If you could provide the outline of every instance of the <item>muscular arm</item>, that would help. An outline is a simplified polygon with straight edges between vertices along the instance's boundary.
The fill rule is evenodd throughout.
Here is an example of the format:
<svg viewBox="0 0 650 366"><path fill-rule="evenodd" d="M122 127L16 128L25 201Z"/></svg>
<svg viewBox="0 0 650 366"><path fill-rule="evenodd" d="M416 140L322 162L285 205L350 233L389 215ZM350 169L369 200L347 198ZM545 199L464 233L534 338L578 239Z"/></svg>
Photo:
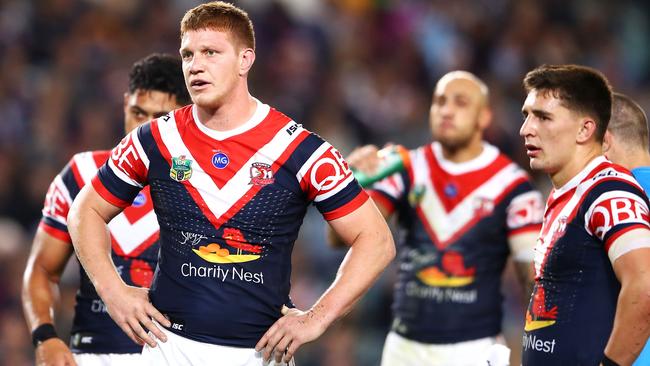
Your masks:
<svg viewBox="0 0 650 366"><path fill-rule="evenodd" d="M626 253L615 260L613 267L617 277L621 284L621 290L619 294L613 328L604 353L611 359L621 365L631 365L638 356L650 335L650 265L650 248L639 248ZM614 243L633 243L637 241L650 241L649 232L643 229L636 229L622 235Z"/></svg>
<svg viewBox="0 0 650 366"><path fill-rule="evenodd" d="M131 339L140 344L144 342L155 348L156 342L146 332L142 325L160 339L166 341L165 336L152 321L152 317L161 324L169 326L169 321L152 306L148 299L148 289L127 286L121 279L112 261L111 254L110 238L108 234L107 223L122 210L106 201L93 189L92 185L86 185L81 191L75 200L68 216L68 228L73 241L75 250L78 257L99 295L107 306L107 310L113 319Z"/></svg>
<svg viewBox="0 0 650 366"><path fill-rule="evenodd" d="M22 300L23 308L28 327L32 331L42 324L53 323L54 306L58 293L60 277L73 251L71 244L51 236L40 227L36 233L23 278ZM35 351L37 364L75 365L71 352L64 341L59 338L52 338L40 344Z"/></svg>
<svg viewBox="0 0 650 366"><path fill-rule="evenodd" d="M367 145L355 149L346 159L348 165L352 168L363 172L370 175L376 171L380 161L378 154L379 148L374 145ZM349 245L352 241L345 241L339 236L331 224L327 229L327 235L328 243L334 248L343 248ZM382 205L377 203L375 203L382 216L387 219L390 215L390 210Z"/></svg>
<svg viewBox="0 0 650 366"><path fill-rule="evenodd" d="M292 312L278 320L265 334L255 347L258 351L264 349L264 358L268 359L273 355L279 362L285 350L284 361L288 361L295 353L299 346L315 339L321 335L331 323L347 313L357 301L369 288L383 270L395 256L395 249L391 233L383 217L372 201L368 201L350 215L329 222L333 229L343 241L350 244L350 248L339 269L336 277L331 286L307 312Z"/></svg>
<svg viewBox="0 0 650 366"><path fill-rule="evenodd" d="M340 248L345 248L350 245L351 241L347 241L343 240L332 225L328 225L327 230L327 240L331 247L339 249ZM375 202L375 204L380 213L385 220L389 219L391 215L391 211L379 202Z"/></svg>

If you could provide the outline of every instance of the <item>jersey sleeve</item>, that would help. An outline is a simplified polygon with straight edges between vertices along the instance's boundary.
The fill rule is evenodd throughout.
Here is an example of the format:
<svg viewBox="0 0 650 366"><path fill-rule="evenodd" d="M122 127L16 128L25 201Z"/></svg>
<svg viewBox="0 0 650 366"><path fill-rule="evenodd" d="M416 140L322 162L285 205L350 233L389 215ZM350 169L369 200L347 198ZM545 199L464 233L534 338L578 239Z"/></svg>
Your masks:
<svg viewBox="0 0 650 366"><path fill-rule="evenodd" d="M628 248L619 247L616 239L625 233L638 228L650 231L650 219L648 201L640 187L624 181L608 181L600 184L593 197L594 197L585 214L584 218L585 228L589 234L596 237L603 242L605 249L613 262L619 256L628 251ZM633 243L619 243L623 245L636 245Z"/></svg>
<svg viewBox="0 0 650 366"><path fill-rule="evenodd" d="M92 180L92 184L95 189L105 200L114 205L120 207L125 207L129 206L137 194L144 186L147 182L147 178L149 165L149 160L140 142L140 137L144 126L141 126L125 136L117 146L113 148L107 162L100 168L96 177Z"/></svg>
<svg viewBox="0 0 650 366"><path fill-rule="evenodd" d="M540 232L544 211L544 206L542 194L538 191L534 190L530 182L526 181L520 185L515 195L506 208L506 225L509 238L510 237L518 234L530 232Z"/></svg>
<svg viewBox="0 0 650 366"><path fill-rule="evenodd" d="M303 165L296 176L303 191L306 195L308 200L312 201L327 221L332 220L345 216L360 207L368 198L367 193L359 186L346 162L338 150L324 141L311 155Z"/></svg>
<svg viewBox="0 0 650 366"><path fill-rule="evenodd" d="M396 173L375 183L368 189L368 193L373 200L378 204L382 206L390 213L394 212L399 203L399 201L403 199L406 191L405 172Z"/></svg>
<svg viewBox="0 0 650 366"><path fill-rule="evenodd" d="M50 184L44 202L42 212L42 216L39 227L52 236L65 242L71 243L71 239L68 232L67 223L67 218L72 202L79 192L83 184L76 161L73 157L59 174L58 174Z"/></svg>

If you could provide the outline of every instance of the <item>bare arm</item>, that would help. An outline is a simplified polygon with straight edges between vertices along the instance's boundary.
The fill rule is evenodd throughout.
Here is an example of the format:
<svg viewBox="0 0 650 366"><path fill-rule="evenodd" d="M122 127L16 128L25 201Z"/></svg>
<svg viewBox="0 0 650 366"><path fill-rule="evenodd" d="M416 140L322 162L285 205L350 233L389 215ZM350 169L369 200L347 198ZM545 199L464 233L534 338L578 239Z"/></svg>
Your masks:
<svg viewBox="0 0 650 366"><path fill-rule="evenodd" d="M151 320L152 317L160 323L166 326L170 325L169 321L149 303L147 289L129 286L124 283L116 270L111 257L110 238L108 234L107 223L122 210L106 201L93 189L92 185L87 185L81 191L75 200L68 216L68 228L73 241L75 250L78 257L99 295L107 306L107 310L113 319L131 339L140 344L144 341L154 348L157 342L149 336L143 326L154 334L159 339L166 341L166 337Z"/></svg>
<svg viewBox="0 0 650 366"><path fill-rule="evenodd" d="M342 239L332 225L328 225L327 230L327 240L331 247L339 249L342 248L346 248L350 245L351 241L346 241ZM374 202L382 217L386 220L391 216L391 211L379 202Z"/></svg>
<svg viewBox="0 0 650 366"><path fill-rule="evenodd" d="M512 235L508 240L511 251L517 277L523 288L523 301L528 301L532 293L534 282L534 269L532 264L533 250L538 234L537 232L525 232L517 235Z"/></svg>
<svg viewBox="0 0 650 366"><path fill-rule="evenodd" d="M53 323L54 306L58 295L60 277L73 251L71 244L51 236L40 227L36 233L23 278L22 301L23 309L28 326L31 331L44 324ZM35 352L37 365L51 364L56 365L76 365L70 350L64 341L59 338L51 338L38 345Z"/></svg>
<svg viewBox="0 0 650 366"><path fill-rule="evenodd" d="M365 146L357 148L346 158L348 165L355 170L361 171L367 174L371 174L376 171L380 161L378 154L379 148L374 145L365 145ZM327 229L327 242L334 248L343 248L349 245L350 241L345 241L339 236L331 225ZM380 204L376 203L380 212L384 218L388 218L390 214L389 209Z"/></svg>
<svg viewBox="0 0 650 366"><path fill-rule="evenodd" d="M277 361L283 358L285 362L291 359L300 346L317 338L327 329L332 322L346 314L358 300L369 288L383 270L395 256L395 249L391 233L384 219L372 201L370 199L354 212L344 217L331 221L330 224L338 236L351 246L339 269L336 277L331 286L307 312L293 311L278 320L264 335L255 347L257 351L264 350L264 359L274 356Z"/></svg>
<svg viewBox="0 0 650 366"><path fill-rule="evenodd" d="M631 365L639 355L650 335L650 266L650 248L639 248L631 251L617 258L612 266L621 284L621 290L619 294L613 328L605 350L605 354L620 365ZM648 240L648 230L637 229L624 234L615 241L632 242L639 240Z"/></svg>

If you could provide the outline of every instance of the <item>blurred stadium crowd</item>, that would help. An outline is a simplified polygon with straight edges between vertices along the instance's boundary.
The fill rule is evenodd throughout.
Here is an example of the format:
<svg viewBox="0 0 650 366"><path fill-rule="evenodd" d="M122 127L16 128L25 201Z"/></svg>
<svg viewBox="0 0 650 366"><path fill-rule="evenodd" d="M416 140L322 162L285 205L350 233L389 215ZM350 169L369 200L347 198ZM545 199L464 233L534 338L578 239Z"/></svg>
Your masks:
<svg viewBox="0 0 650 366"><path fill-rule="evenodd" d="M467 69L484 79L490 88L495 117L487 138L523 165L528 166L518 132L521 121L522 77L529 69L544 63L577 63L596 67L605 73L615 88L635 98L646 110L650 109L650 4L646 1L533 0L248 0L235 3L248 11L255 25L258 45L256 63L249 79L253 94L331 141L345 154L361 143L399 142L410 148L429 141L428 114L433 85L442 74L453 69ZM152 52L178 53L178 24L183 12L199 2L191 0L0 0L0 365L32 365L33 351L20 306L20 281L48 183L75 152L111 148L123 134L122 98L127 86L127 72L133 61ZM346 320L340 322L321 339L298 352L299 365L377 365L389 323L392 276L390 270ZM309 306L331 280L343 253L327 248L324 228L315 211L309 213L294 252L293 299L298 306ZM519 353L523 315L517 291L509 290L506 326L515 357ZM64 310L58 314L59 330L69 327L77 273L74 267L67 272L61 297ZM537 179L540 189L548 191L548 183L542 175ZM517 288L515 279L508 279L505 288Z"/></svg>

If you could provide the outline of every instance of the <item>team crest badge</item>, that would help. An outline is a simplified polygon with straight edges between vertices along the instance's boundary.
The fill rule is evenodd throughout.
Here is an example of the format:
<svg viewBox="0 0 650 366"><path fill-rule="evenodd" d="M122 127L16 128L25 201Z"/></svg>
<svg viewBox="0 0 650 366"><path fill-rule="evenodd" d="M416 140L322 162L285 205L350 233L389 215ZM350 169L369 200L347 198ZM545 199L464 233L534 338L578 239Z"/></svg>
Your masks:
<svg viewBox="0 0 650 366"><path fill-rule="evenodd" d="M425 187L421 185L416 185L408 194L408 200L410 205L414 207L418 206L422 201L424 197L425 191Z"/></svg>
<svg viewBox="0 0 650 366"><path fill-rule="evenodd" d="M180 155L182 156L172 158L172 166L170 169L170 177L176 181L181 182L189 179L192 175L192 169L191 165L193 160L186 159L185 155Z"/></svg>
<svg viewBox="0 0 650 366"><path fill-rule="evenodd" d="M253 185L264 186L270 184L274 182L273 172L270 165L265 163L256 162L251 165L250 171L251 181L248 183Z"/></svg>
<svg viewBox="0 0 650 366"><path fill-rule="evenodd" d="M494 209L495 204L493 200L485 197L476 197L473 203L475 215L479 217L484 217L490 215Z"/></svg>

